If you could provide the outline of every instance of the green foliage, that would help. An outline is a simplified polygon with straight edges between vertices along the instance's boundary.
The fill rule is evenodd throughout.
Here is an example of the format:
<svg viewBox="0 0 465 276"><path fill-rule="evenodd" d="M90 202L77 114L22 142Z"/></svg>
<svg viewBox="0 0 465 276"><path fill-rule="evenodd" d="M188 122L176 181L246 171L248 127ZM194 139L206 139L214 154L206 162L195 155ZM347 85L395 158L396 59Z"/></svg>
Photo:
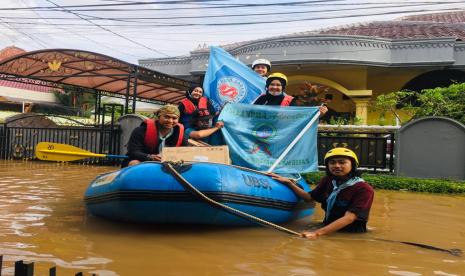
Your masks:
<svg viewBox="0 0 465 276"><path fill-rule="evenodd" d="M342 117L335 117L331 116L328 122L328 124L333 125L345 125L349 124L349 120L346 119Z"/></svg>
<svg viewBox="0 0 465 276"><path fill-rule="evenodd" d="M418 118L428 116L445 116L456 120L465 124L465 83L460 84L453 84L448 87L442 88L427 89L423 90L419 93L414 91L399 91L390 93L385 95L381 95L377 97L373 107L376 110L380 111L382 117L384 117L387 111L393 114L400 120L396 107L399 107L400 110L404 110L414 118Z"/></svg>
<svg viewBox="0 0 465 276"><path fill-rule="evenodd" d="M334 125L360 125L362 121L361 118L355 116L355 117L349 119L342 117L337 117L331 116L327 124Z"/></svg>
<svg viewBox="0 0 465 276"><path fill-rule="evenodd" d="M422 179L416 178L398 177L391 175L380 174L376 175L364 174L362 177L376 189L409 191L433 193L450 194L465 194L465 181L441 179ZM307 182L314 184L318 182L320 178L324 176L325 172L317 172L303 175Z"/></svg>
<svg viewBox="0 0 465 276"><path fill-rule="evenodd" d="M415 113L414 117L435 116L446 116L461 122L465 124L465 82L460 84L454 84L446 88L436 88L423 90L422 93L418 93L418 102L422 105L414 109Z"/></svg>
<svg viewBox="0 0 465 276"><path fill-rule="evenodd" d="M381 121L385 121L385 116L387 112L392 113L401 123L402 121L397 111L396 106L400 105L404 106L404 110L413 115L411 108L406 99L410 99L415 92L411 91L398 91L394 92L388 94L380 95L376 98L376 100L372 106L372 109L379 111L381 117Z"/></svg>
<svg viewBox="0 0 465 276"><path fill-rule="evenodd" d="M78 88L73 86L63 85L63 91L53 91L53 92L59 103L63 104L65 106L76 108L80 110L87 110L90 108L94 107L95 103L95 96L94 93L96 92L91 89L82 88Z"/></svg>

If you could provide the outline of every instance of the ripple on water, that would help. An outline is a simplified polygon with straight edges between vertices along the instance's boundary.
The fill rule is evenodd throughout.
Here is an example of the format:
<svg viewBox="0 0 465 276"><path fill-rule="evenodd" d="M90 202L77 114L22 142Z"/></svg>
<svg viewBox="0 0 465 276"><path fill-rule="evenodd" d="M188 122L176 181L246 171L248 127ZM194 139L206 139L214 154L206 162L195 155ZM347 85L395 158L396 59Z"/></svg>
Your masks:
<svg viewBox="0 0 465 276"><path fill-rule="evenodd" d="M418 276L422 275L422 274L414 272L406 271L401 271L389 270L388 272L391 274L395 275L406 276Z"/></svg>
<svg viewBox="0 0 465 276"><path fill-rule="evenodd" d="M36 248L36 246L31 244L27 244L19 242L14 243L8 242L3 242L5 243L0 243L0 246L3 248L8 248L21 249L32 248Z"/></svg>
<svg viewBox="0 0 465 276"><path fill-rule="evenodd" d="M36 205L35 206L31 206L27 207L28 210L32 210L43 211L52 212L52 209L46 206L42 206Z"/></svg>
<svg viewBox="0 0 465 276"><path fill-rule="evenodd" d="M459 276L458 274L454 274L448 273L441 271L434 271L435 276L436 275L447 276Z"/></svg>

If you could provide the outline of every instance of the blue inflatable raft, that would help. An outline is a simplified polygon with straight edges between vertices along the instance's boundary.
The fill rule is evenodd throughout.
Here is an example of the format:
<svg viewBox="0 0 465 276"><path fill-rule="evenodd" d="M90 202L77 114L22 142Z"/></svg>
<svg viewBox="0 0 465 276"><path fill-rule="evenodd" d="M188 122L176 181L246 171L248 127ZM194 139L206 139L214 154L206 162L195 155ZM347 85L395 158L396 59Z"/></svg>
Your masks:
<svg viewBox="0 0 465 276"><path fill-rule="evenodd" d="M92 181L85 193L85 202L88 212L93 215L114 220L145 223L236 225L248 225L252 222L218 208L213 207L197 197L185 188L160 162L145 162L138 165L125 168L115 172L101 175ZM194 187L213 200L251 215L275 223L282 223L311 214L313 210L310 205L302 203L291 190L284 185L263 174L244 168L220 164L208 163L194 163L182 166L176 170ZM309 189L305 182L300 180L300 184L305 190Z"/></svg>

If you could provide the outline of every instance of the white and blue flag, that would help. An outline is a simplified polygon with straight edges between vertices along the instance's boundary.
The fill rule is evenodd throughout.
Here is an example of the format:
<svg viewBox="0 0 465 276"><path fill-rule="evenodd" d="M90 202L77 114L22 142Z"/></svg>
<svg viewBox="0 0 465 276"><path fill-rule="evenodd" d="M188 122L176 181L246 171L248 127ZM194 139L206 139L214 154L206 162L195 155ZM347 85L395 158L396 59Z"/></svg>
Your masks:
<svg viewBox="0 0 465 276"><path fill-rule="evenodd" d="M232 56L220 47L210 47L210 58L203 85L204 91L206 96L211 99L216 109L219 110L223 107L225 103L252 103L260 94L264 92L265 86L265 80L259 75L247 66Z"/></svg>
<svg viewBox="0 0 465 276"><path fill-rule="evenodd" d="M229 147L231 157L233 164L263 171L269 170L275 164L272 171L280 173L298 173L318 171L317 131L319 107L288 107L242 104L226 104L218 118L226 123L222 129L225 140ZM295 140L297 141L287 154L288 146ZM284 156L282 160L275 163ZM298 136L302 137L296 140Z"/></svg>

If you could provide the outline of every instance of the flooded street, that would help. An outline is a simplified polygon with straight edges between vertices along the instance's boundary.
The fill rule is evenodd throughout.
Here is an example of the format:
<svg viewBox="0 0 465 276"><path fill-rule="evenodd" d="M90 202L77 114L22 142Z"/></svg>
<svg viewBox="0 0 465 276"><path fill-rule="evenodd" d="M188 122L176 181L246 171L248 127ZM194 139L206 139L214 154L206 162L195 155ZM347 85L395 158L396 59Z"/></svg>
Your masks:
<svg viewBox="0 0 465 276"><path fill-rule="evenodd" d="M97 175L118 168L83 165L66 165L55 163L3 161L0 162L0 255L4 256L2 275L12 275L15 260L35 261L35 275L47 275L50 267L57 266L57 275L73 275L79 271L101 275L361 275L465 275L465 258L403 244L373 240L377 238L420 243L448 249L453 248L465 249L465 197L384 191L377 190L369 224L371 231L366 234L336 234L313 241L297 238L284 233L258 226L250 228L227 228L188 226L153 226L116 223L86 216L83 200L83 194L89 182ZM286 226L295 230L303 230L313 222L307 218ZM318 206L312 220L321 222L323 213Z"/></svg>

